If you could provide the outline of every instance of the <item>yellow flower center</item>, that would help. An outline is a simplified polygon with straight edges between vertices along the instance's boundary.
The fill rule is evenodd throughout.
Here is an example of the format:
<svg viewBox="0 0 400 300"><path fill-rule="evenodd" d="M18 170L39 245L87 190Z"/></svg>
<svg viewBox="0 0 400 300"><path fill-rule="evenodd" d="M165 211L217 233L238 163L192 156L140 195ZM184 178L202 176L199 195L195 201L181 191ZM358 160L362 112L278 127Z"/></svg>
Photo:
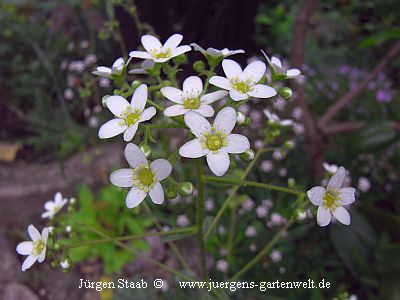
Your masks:
<svg viewBox="0 0 400 300"><path fill-rule="evenodd" d="M134 170L134 175L133 177L134 181L134 185L147 192L149 191L151 187L153 187L156 181L155 172L147 166L142 165Z"/></svg>
<svg viewBox="0 0 400 300"><path fill-rule="evenodd" d="M198 109L200 106L200 102L199 98L193 97L195 98L188 98L183 101L183 106L187 109Z"/></svg>
<svg viewBox="0 0 400 300"><path fill-rule="evenodd" d="M169 58L171 55L171 50L172 49L168 48L167 49L158 53L156 49L153 50L153 56L158 59L167 58Z"/></svg>
<svg viewBox="0 0 400 300"><path fill-rule="evenodd" d="M208 149L214 152L218 151L218 150L227 145L227 141L226 140L228 135L222 131L220 130L216 130L216 128L212 127L210 132L205 133L203 137L199 139L202 143L204 148Z"/></svg>
<svg viewBox="0 0 400 300"><path fill-rule="evenodd" d="M324 207L333 211L337 209L336 208L340 206L340 199L339 192L338 190L328 189L325 194L323 198Z"/></svg>
<svg viewBox="0 0 400 300"><path fill-rule="evenodd" d="M33 242L33 246L32 251L31 253L35 256L39 256L41 254L45 247L45 245L42 240L38 240L40 241Z"/></svg>
<svg viewBox="0 0 400 300"><path fill-rule="evenodd" d="M125 120L126 124L129 126L133 125L134 124L139 120L141 116L141 112L138 110L133 111L135 112L131 112L126 115Z"/></svg>
<svg viewBox="0 0 400 300"><path fill-rule="evenodd" d="M234 89L243 94L247 93L247 92L251 91L251 87L252 88L250 84L251 82L250 80L244 81L240 81L239 78L236 77L231 80L231 84Z"/></svg>

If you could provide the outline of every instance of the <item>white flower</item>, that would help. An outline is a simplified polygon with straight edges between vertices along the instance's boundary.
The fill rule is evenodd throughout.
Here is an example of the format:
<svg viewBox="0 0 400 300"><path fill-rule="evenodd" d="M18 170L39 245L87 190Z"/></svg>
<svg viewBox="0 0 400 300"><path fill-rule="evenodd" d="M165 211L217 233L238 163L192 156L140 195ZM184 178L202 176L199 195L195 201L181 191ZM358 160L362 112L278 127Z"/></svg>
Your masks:
<svg viewBox="0 0 400 300"><path fill-rule="evenodd" d="M65 260L60 261L60 265L62 269L69 269L71 266L70 261L67 259L63 259Z"/></svg>
<svg viewBox="0 0 400 300"><path fill-rule="evenodd" d="M165 97L176 104L165 109L164 114L169 117L182 115L190 111L194 111L197 112L205 117L210 117L214 115L214 109L208 104L210 104L226 96L228 93L222 90L202 95L203 89L203 84L200 78L196 76L190 76L183 81L183 91L173 87L163 87L160 91Z"/></svg>
<svg viewBox="0 0 400 300"><path fill-rule="evenodd" d="M249 238L257 236L257 232L255 227L253 226L248 226L245 231L245 236Z"/></svg>
<svg viewBox="0 0 400 300"><path fill-rule="evenodd" d="M22 271L29 269L37 260L40 264L44 261L46 254L46 248L49 231L48 228L44 228L41 233L32 225L28 225L28 231L29 235L32 241L25 241L18 244L16 250L20 255L26 255L28 256L25 260L22 265Z"/></svg>
<svg viewBox="0 0 400 300"><path fill-rule="evenodd" d="M324 161L322 165L326 172L331 173L329 174L333 174L337 172L339 168L340 167L334 164L330 164L325 162Z"/></svg>
<svg viewBox="0 0 400 300"><path fill-rule="evenodd" d="M139 123L150 120L156 113L156 109L153 107L144 108L147 102L147 85L142 84L135 90L130 104L126 99L120 96L110 96L105 100L108 108L114 114L116 118L112 119L101 126L98 134L101 139L110 138L124 132L124 140L128 142L132 140L138 128Z"/></svg>
<svg viewBox="0 0 400 300"><path fill-rule="evenodd" d="M191 158L198 158L206 155L208 165L213 173L218 176L224 175L228 170L230 163L229 153L234 153L236 154L244 152L251 147L249 141L245 136L237 134L231 134L236 122L236 111L230 107L224 107L217 115L212 126L203 116L195 112L189 112L185 114L184 119L186 124L190 129L196 138L186 143L179 149L179 153L182 157Z"/></svg>
<svg viewBox="0 0 400 300"><path fill-rule="evenodd" d="M229 59L223 59L222 65L226 78L221 76L214 76L210 78L210 83L216 86L229 91L230 97L235 101L239 101L247 99L250 97L263 98L267 98L275 96L277 93L275 89L266 85L257 84L262 78L264 76L266 69L266 65L260 61L255 61L251 63L243 70L237 62Z"/></svg>
<svg viewBox="0 0 400 300"><path fill-rule="evenodd" d="M357 184L358 189L365 193L371 188L371 184L368 178L364 177L360 177L358 181L358 186Z"/></svg>
<svg viewBox="0 0 400 300"><path fill-rule="evenodd" d="M273 170L273 164L271 160L264 160L263 162L262 160L260 167L263 172L268 173Z"/></svg>
<svg viewBox="0 0 400 300"><path fill-rule="evenodd" d="M241 49L235 50L230 50L227 48L223 48L225 49L218 50L214 48L210 47L206 50L197 44L196 43L192 43L190 45L195 49L193 50L198 51L200 52L206 57L211 56L211 57L216 59L219 58L225 58L229 56L241 53L245 53L245 51Z"/></svg>
<svg viewBox="0 0 400 300"><path fill-rule="evenodd" d="M120 169L113 172L110 176L110 181L115 185L120 187L131 188L127 195L126 204L128 208L133 208L139 205L149 193L152 202L156 204L162 204L164 201L164 192L162 187L160 181L168 177L172 170L172 166L169 161L162 159L157 159L149 164L146 157L139 147L129 142L125 149L125 157L131 168Z"/></svg>
<svg viewBox="0 0 400 300"><path fill-rule="evenodd" d="M120 75L123 70L125 66L125 62L123 58L121 57L114 61L114 63L111 68L103 66L101 66L97 67L95 71L94 71L91 73L100 76L109 78L113 76L111 75Z"/></svg>
<svg viewBox="0 0 400 300"><path fill-rule="evenodd" d="M276 74L280 75L284 75L287 76L285 77L290 79L295 78L303 78L304 76L302 75L300 70L296 68L290 69L287 68L283 66L281 60L276 57L272 56L270 60L269 58L263 50L262 52L273 70Z"/></svg>
<svg viewBox="0 0 400 300"><path fill-rule="evenodd" d="M191 47L187 45L178 46L184 37L180 34L175 34L167 39L163 46L157 38L151 35L146 35L142 36L141 40L142 44L146 51L131 51L129 54L130 57L133 57L153 60L154 62L161 63L165 62L172 58L180 55L191 50Z"/></svg>
<svg viewBox="0 0 400 300"><path fill-rule="evenodd" d="M350 187L342 188L346 175L346 171L344 167L340 167L337 171L330 179L326 188L319 186L314 187L306 193L313 204L318 206L317 217L317 223L321 226L325 226L329 224L331 220L331 214L333 214L337 220L348 226L351 222L350 216L347 210L342 206L353 203L355 200L355 188Z"/></svg>
<svg viewBox="0 0 400 300"><path fill-rule="evenodd" d="M294 124L293 120L287 119L282 120L275 114L271 112L267 109L264 109L263 111L265 115L271 123L276 124L278 124L282 126L291 126Z"/></svg>
<svg viewBox="0 0 400 300"><path fill-rule="evenodd" d="M47 201L44 206L46 211L40 216L43 218L47 218L52 219L62 208L68 201L66 198L62 199L62 194L59 192L57 192L54 197L54 201Z"/></svg>
<svg viewBox="0 0 400 300"><path fill-rule="evenodd" d="M256 214L258 218L263 218L267 216L268 212L268 208L262 205L261 205L256 208Z"/></svg>

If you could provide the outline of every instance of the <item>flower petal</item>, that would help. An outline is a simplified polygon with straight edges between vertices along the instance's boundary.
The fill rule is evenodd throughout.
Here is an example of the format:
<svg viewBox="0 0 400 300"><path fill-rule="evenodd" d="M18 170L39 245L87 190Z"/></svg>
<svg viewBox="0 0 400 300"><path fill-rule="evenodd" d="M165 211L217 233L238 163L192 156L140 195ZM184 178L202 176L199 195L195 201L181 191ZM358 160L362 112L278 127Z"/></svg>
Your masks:
<svg viewBox="0 0 400 300"><path fill-rule="evenodd" d="M116 60L114 62L112 66L112 69L121 70L122 70L123 66L124 68L125 63L124 59L121 57Z"/></svg>
<svg viewBox="0 0 400 300"><path fill-rule="evenodd" d="M243 71L242 79L247 80L251 80L252 83L256 83L259 82L264 75L266 71L266 66L264 62L260 61L252 61Z"/></svg>
<svg viewBox="0 0 400 300"><path fill-rule="evenodd" d="M131 100L131 106L133 109L137 109L142 112L147 102L148 93L147 86L146 84L140 84L142 85L138 86L134 92L134 93Z"/></svg>
<svg viewBox="0 0 400 300"><path fill-rule="evenodd" d="M32 251L33 247L33 243L30 241L26 241L19 243L16 248L17 253L21 255L29 255Z"/></svg>
<svg viewBox="0 0 400 300"><path fill-rule="evenodd" d="M211 130L211 126L207 119L198 113L190 111L185 114L184 118L185 124L189 127L191 131L196 137L200 137Z"/></svg>
<svg viewBox="0 0 400 300"><path fill-rule="evenodd" d="M187 78L186 78L183 83L183 92L186 94L193 95L197 96L200 95L203 89L203 84L201 80L198 76L191 76Z"/></svg>
<svg viewBox="0 0 400 300"><path fill-rule="evenodd" d="M199 45L195 43L191 43L190 46L192 46L195 51L199 51L200 52L204 55L206 55L207 51L206 53L206 50Z"/></svg>
<svg viewBox="0 0 400 300"><path fill-rule="evenodd" d="M37 259L38 258L32 255L29 255L24 261L22 265L22 271L24 271L28 269L36 262Z"/></svg>
<svg viewBox="0 0 400 300"><path fill-rule="evenodd" d="M340 194L339 194L342 206L343 205L348 205L354 202L355 200L355 188L351 187L346 187L348 188L341 188L339 191Z"/></svg>
<svg viewBox="0 0 400 300"><path fill-rule="evenodd" d="M232 89L229 81L227 78L220 76L212 76L209 81L209 83L213 85L223 89L230 90Z"/></svg>
<svg viewBox="0 0 400 300"><path fill-rule="evenodd" d="M41 240L41 235L40 233L33 225L29 225L28 228L28 232L30 237L34 242L37 241Z"/></svg>
<svg viewBox="0 0 400 300"><path fill-rule="evenodd" d="M221 151L217 153L211 153L207 154L207 161L208 165L213 173L217 176L223 176L227 171L229 167L230 163L230 159L228 153Z"/></svg>
<svg viewBox="0 0 400 300"><path fill-rule="evenodd" d="M170 162L168 160L164 159L155 159L150 165L150 167L155 173L157 180L160 181L166 178L171 174L172 170L172 166Z"/></svg>
<svg viewBox="0 0 400 300"><path fill-rule="evenodd" d="M252 88L247 94L253 97L258 98L269 98L275 96L277 93L277 91L273 88L269 86L265 85L257 84L252 87Z"/></svg>
<svg viewBox="0 0 400 300"><path fill-rule="evenodd" d="M47 201L45 204L45 209L51 211L49 210L53 210L53 209L55 205L56 204L52 201Z"/></svg>
<svg viewBox="0 0 400 300"><path fill-rule="evenodd" d="M223 149L227 152L236 154L241 153L249 149L250 147L250 143L247 137L243 135L237 134L229 134L227 138L227 146Z"/></svg>
<svg viewBox="0 0 400 300"><path fill-rule="evenodd" d="M171 101L175 102L176 103L181 104L183 103L184 95L182 91L176 88L172 87L164 87L160 90L164 97L165 97Z"/></svg>
<svg viewBox="0 0 400 300"><path fill-rule="evenodd" d="M220 91L217 91L203 95L201 98L201 102L205 104L210 104L226 96L227 96L228 92L223 90L218 90Z"/></svg>
<svg viewBox="0 0 400 300"><path fill-rule="evenodd" d="M282 65L280 59L279 59L276 57L272 56L271 59L271 63L275 66L280 67L278 68L282 68Z"/></svg>
<svg viewBox="0 0 400 300"><path fill-rule="evenodd" d="M115 171L111 173L110 178L111 183L114 185L121 187L132 187L133 185L133 171L132 169L124 168L125 169L120 169Z"/></svg>
<svg viewBox="0 0 400 300"><path fill-rule="evenodd" d="M214 110L211 106L206 104L202 104L198 109L192 110L199 113L203 116L206 117L212 117L214 114Z"/></svg>
<svg viewBox="0 0 400 300"><path fill-rule="evenodd" d="M54 197L54 201L58 204L62 202L62 194L59 192L57 192Z"/></svg>
<svg viewBox="0 0 400 300"><path fill-rule="evenodd" d="M152 57L150 53L143 51L131 51L129 54L130 57L146 59L151 59Z"/></svg>
<svg viewBox="0 0 400 300"><path fill-rule="evenodd" d="M111 74L111 69L107 67L104 66L100 66L96 68L96 70L92 72L92 74L100 76L109 77Z"/></svg>
<svg viewBox="0 0 400 300"><path fill-rule="evenodd" d="M41 239L44 244L47 245L48 236L49 232L49 228L45 227L42 231L41 235Z"/></svg>
<svg viewBox="0 0 400 300"><path fill-rule="evenodd" d="M336 172L330 179L327 185L328 188L334 189L338 189L342 187L344 180L346 176L346 172L345 168L341 166Z"/></svg>
<svg viewBox="0 0 400 300"><path fill-rule="evenodd" d="M191 47L187 45L183 45L185 46L180 46L176 48L174 49L176 50L173 50L171 57L175 57L180 55L189 51L191 51Z"/></svg>
<svg viewBox="0 0 400 300"><path fill-rule="evenodd" d="M126 199L126 204L128 208L132 208L136 207L143 201L147 194L144 190L140 189L139 187L133 186L128 193Z"/></svg>
<svg viewBox="0 0 400 300"><path fill-rule="evenodd" d="M295 69L289 69L286 74L289 77L295 77L301 74L301 71L299 69L293 68Z"/></svg>
<svg viewBox="0 0 400 300"><path fill-rule="evenodd" d="M142 152L138 146L132 143L129 143L125 148L125 157L132 169L133 168L134 169L141 165L148 165L148 162L146 157L143 152Z"/></svg>
<svg viewBox="0 0 400 300"><path fill-rule="evenodd" d="M221 110L218 113L215 119L213 124L216 129L224 131L226 134L230 134L234 127L236 123L236 110L231 107L226 107Z"/></svg>
<svg viewBox="0 0 400 300"><path fill-rule="evenodd" d="M342 224L346 225L350 225L351 221L351 219L350 215L346 209L342 206L338 206L334 212L333 210L333 214L337 220L341 222Z"/></svg>
<svg viewBox="0 0 400 300"><path fill-rule="evenodd" d="M250 97L246 94L243 94L234 89L233 89L229 91L229 96L230 96L232 100L237 101L239 101L244 100L249 98Z"/></svg>
<svg viewBox="0 0 400 300"><path fill-rule="evenodd" d="M124 141L128 141L127 142L132 140L134 136L137 131L139 123L140 122L136 122L136 123L128 127L126 131L124 133L123 137Z"/></svg>
<svg viewBox="0 0 400 300"><path fill-rule="evenodd" d="M151 53L153 49L155 49L160 50L162 46L161 42L155 37L151 35L143 35L141 39L142 44L146 51Z"/></svg>
<svg viewBox="0 0 400 300"><path fill-rule="evenodd" d="M174 49L180 44L183 38L184 37L180 34L172 34L174 35L170 36L164 44L163 46L163 50L166 50L167 48Z"/></svg>
<svg viewBox="0 0 400 300"><path fill-rule="evenodd" d="M203 147L199 139L194 139L184 144L179 150L179 152L180 156L188 158L198 158L203 156L209 153L209 150Z"/></svg>
<svg viewBox="0 0 400 300"><path fill-rule="evenodd" d="M139 122L144 122L150 120L156 113L156 108L152 106L147 108L143 111L139 120Z"/></svg>
<svg viewBox="0 0 400 300"><path fill-rule="evenodd" d="M331 219L331 212L323 206L319 206L318 208L317 215L317 221L318 225L323 227L328 225L330 223Z"/></svg>
<svg viewBox="0 0 400 300"><path fill-rule="evenodd" d="M168 117L179 116L177 115L182 115L189 111L189 109L186 109L183 105L179 104L175 105L173 105L169 107L167 107L164 111L164 115Z"/></svg>
<svg viewBox="0 0 400 300"><path fill-rule="evenodd" d="M40 264L41 263L45 260L46 254L46 246L39 255L37 260Z"/></svg>
<svg viewBox="0 0 400 300"><path fill-rule="evenodd" d="M125 121L121 119L116 118L107 122L100 127L98 134L99 138L104 139L113 137L125 131L128 127L125 123Z"/></svg>
<svg viewBox="0 0 400 300"><path fill-rule="evenodd" d="M229 80L236 77L240 77L242 73L242 70L239 64L236 62L230 59L224 59L222 62L222 67L224 72L226 76Z"/></svg>
<svg viewBox="0 0 400 300"><path fill-rule="evenodd" d="M158 182L156 182L154 186L150 189L149 194L151 198L153 203L158 204L162 204L164 201L164 192L162 187L160 183Z"/></svg>
<svg viewBox="0 0 400 300"><path fill-rule="evenodd" d="M106 100L106 105L111 112L117 117L119 118L123 118L123 112L127 110L126 109L130 107L129 102L124 98L120 96L108 96Z"/></svg>
<svg viewBox="0 0 400 300"><path fill-rule="evenodd" d="M307 191L307 194L310 200L313 204L318 206L322 204L324 195L326 191L324 187L320 186L316 186Z"/></svg>

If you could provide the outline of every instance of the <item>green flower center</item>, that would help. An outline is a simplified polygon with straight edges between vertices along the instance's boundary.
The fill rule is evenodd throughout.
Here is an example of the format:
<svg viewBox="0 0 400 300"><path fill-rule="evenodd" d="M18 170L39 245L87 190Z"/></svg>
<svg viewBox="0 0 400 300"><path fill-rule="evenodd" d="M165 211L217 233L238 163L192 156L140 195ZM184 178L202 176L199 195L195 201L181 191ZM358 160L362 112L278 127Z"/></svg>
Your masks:
<svg viewBox="0 0 400 300"><path fill-rule="evenodd" d="M337 207L340 206L340 199L339 192L338 190L328 189L323 198L324 207L333 211L336 210Z"/></svg>
<svg viewBox="0 0 400 300"><path fill-rule="evenodd" d="M134 185L147 192L149 191L151 187L153 187L156 182L155 172L147 166L142 165L134 170L134 175L133 177L134 181Z"/></svg>
<svg viewBox="0 0 400 300"><path fill-rule="evenodd" d="M42 240L40 240L36 242L33 242L32 254L35 256L39 256L41 254L45 247L45 245Z"/></svg>
<svg viewBox="0 0 400 300"><path fill-rule="evenodd" d="M236 80L235 79L232 83L232 87L239 92L243 94L244 94L250 91L251 87L248 82Z"/></svg>
<svg viewBox="0 0 400 300"><path fill-rule="evenodd" d="M126 115L125 120L126 124L129 126L130 126L136 123L140 118L141 117L141 113L139 111L135 111Z"/></svg>
<svg viewBox="0 0 400 300"><path fill-rule="evenodd" d="M167 49L158 53L156 53L157 50L152 51L157 54L153 54L154 57L158 59L167 58L169 58L171 55L171 50L172 49L168 48Z"/></svg>
<svg viewBox="0 0 400 300"><path fill-rule="evenodd" d="M204 148L208 149L215 152L224 147L227 145L227 134L220 130L216 130L213 126L210 132L205 133L203 137L199 139L202 143Z"/></svg>
<svg viewBox="0 0 400 300"><path fill-rule="evenodd" d="M183 101L183 106L187 109L198 109L200 106L200 102L199 98L188 98Z"/></svg>

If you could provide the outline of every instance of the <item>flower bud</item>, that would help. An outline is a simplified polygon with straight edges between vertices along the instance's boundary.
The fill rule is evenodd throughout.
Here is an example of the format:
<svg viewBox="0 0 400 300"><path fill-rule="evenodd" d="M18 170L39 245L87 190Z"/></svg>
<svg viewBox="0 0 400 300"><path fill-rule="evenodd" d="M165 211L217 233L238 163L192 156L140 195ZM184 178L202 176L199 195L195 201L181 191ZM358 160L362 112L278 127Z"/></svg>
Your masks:
<svg viewBox="0 0 400 300"><path fill-rule="evenodd" d="M103 107L107 108L107 107L106 103L107 99L110 95L106 95L102 97L102 103Z"/></svg>
<svg viewBox="0 0 400 300"><path fill-rule="evenodd" d="M194 71L198 72L199 73L203 73L205 70L205 63L203 61L199 60L193 63L193 67Z"/></svg>
<svg viewBox="0 0 400 300"><path fill-rule="evenodd" d="M294 178L289 178L288 180L288 184L289 188L294 188L296 183L296 182Z"/></svg>
<svg viewBox="0 0 400 300"><path fill-rule="evenodd" d="M246 162L252 161L254 159L255 153L252 149L249 149L239 155L240 159Z"/></svg>
<svg viewBox="0 0 400 300"><path fill-rule="evenodd" d="M184 54L180 54L182 55L179 55L175 57L172 59L174 64L182 64L187 62L187 56Z"/></svg>
<svg viewBox="0 0 400 300"><path fill-rule="evenodd" d="M283 147L286 149L293 149L294 147L294 142L289 140L287 141L283 144Z"/></svg>
<svg viewBox="0 0 400 300"><path fill-rule="evenodd" d="M280 96L286 100L290 100L291 99L293 95L293 91L289 87L286 87L278 89L278 92Z"/></svg>
<svg viewBox="0 0 400 300"><path fill-rule="evenodd" d="M55 242L53 246L54 250L58 251L59 250L63 247L62 246L59 242Z"/></svg>
<svg viewBox="0 0 400 300"><path fill-rule="evenodd" d="M51 261L50 266L54 268L58 266L59 265L57 261L56 260L52 260L54 261Z"/></svg>
<svg viewBox="0 0 400 300"><path fill-rule="evenodd" d="M246 117L244 126L248 126L247 127L251 126L252 122L252 119L250 117Z"/></svg>
<svg viewBox="0 0 400 300"><path fill-rule="evenodd" d="M143 83L139 80L134 80L131 84L132 88L136 89L140 84L141 84Z"/></svg>
<svg viewBox="0 0 400 300"><path fill-rule="evenodd" d="M141 150L147 158L150 157L150 156L152 152L152 151L149 145L147 144L142 144L140 147Z"/></svg>
<svg viewBox="0 0 400 300"><path fill-rule="evenodd" d="M71 260L68 258L64 258L60 261L60 265L63 270L70 270L71 268Z"/></svg>
<svg viewBox="0 0 400 300"><path fill-rule="evenodd" d="M194 190L194 185L190 182L182 182L184 183L180 183L178 187L178 193L182 196L189 196L193 194Z"/></svg>
<svg viewBox="0 0 400 300"><path fill-rule="evenodd" d="M177 192L175 188L174 187L170 187L167 191L166 193L167 199L175 199L177 196Z"/></svg>
<svg viewBox="0 0 400 300"><path fill-rule="evenodd" d="M73 205L76 203L76 198L73 197L69 199L70 204Z"/></svg>
<svg viewBox="0 0 400 300"><path fill-rule="evenodd" d="M246 116L242 113L243 112L237 111L236 116L237 124L238 126L242 126L245 125L246 120Z"/></svg>

